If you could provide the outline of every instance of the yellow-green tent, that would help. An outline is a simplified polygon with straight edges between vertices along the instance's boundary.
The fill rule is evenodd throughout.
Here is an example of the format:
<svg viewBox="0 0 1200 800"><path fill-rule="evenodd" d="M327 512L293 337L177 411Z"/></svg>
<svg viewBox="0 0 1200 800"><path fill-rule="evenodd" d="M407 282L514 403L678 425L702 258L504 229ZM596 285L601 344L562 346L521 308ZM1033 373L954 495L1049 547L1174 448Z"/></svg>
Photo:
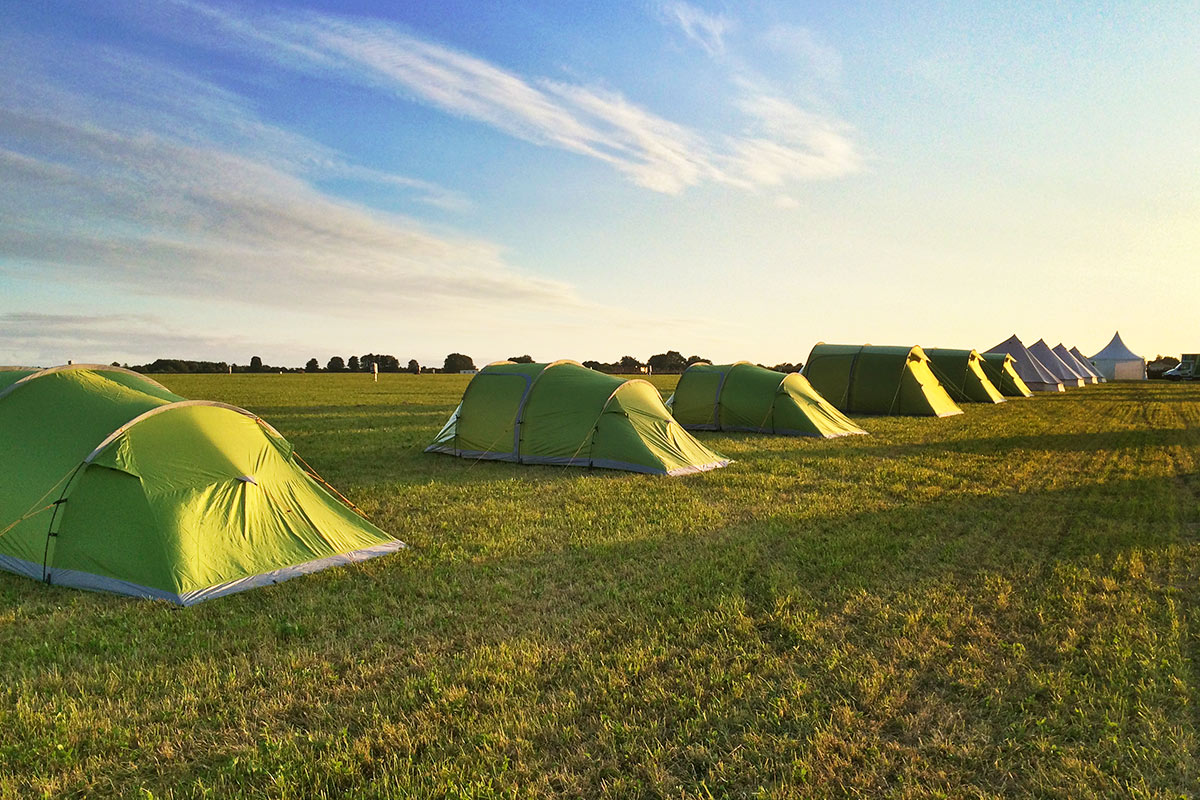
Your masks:
<svg viewBox="0 0 1200 800"><path fill-rule="evenodd" d="M976 350L931 348L923 350L930 360L930 365L935 375L946 390L957 402L1001 403L1005 401L1002 394L985 373L981 356Z"/></svg>
<svg viewBox="0 0 1200 800"><path fill-rule="evenodd" d="M832 437L866 433L822 397L800 373L783 374L744 361L718 366L702 362L691 365L682 375L668 404L677 420L689 430L715 430L761 432L797 436Z"/></svg>
<svg viewBox="0 0 1200 800"><path fill-rule="evenodd" d="M984 370L994 385L998 388L1005 397L1032 397L1033 393L1017 372L1015 358L1006 352L981 353Z"/></svg>
<svg viewBox="0 0 1200 800"><path fill-rule="evenodd" d="M0 569L61 585L171 601L184 605L395 551L404 545L364 520L314 480L299 465L288 442L268 424L247 411L218 403L185 400L147 377L117 367L75 365L46 370L0 370Z"/></svg>
<svg viewBox="0 0 1200 800"><path fill-rule="evenodd" d="M963 413L930 370L929 360L920 347L907 347L856 345L842 345L819 343L811 351L802 371L814 388L838 409L846 413L929 416L943 417Z"/></svg>
<svg viewBox="0 0 1200 800"><path fill-rule="evenodd" d="M426 451L479 459L510 461L519 463L607 468L655 474L680 475L726 466L730 461L705 447L673 419L653 385L643 380L624 380L583 367L574 361L558 361L547 364L521 364L509 362L490 364L472 378L457 409Z"/></svg>

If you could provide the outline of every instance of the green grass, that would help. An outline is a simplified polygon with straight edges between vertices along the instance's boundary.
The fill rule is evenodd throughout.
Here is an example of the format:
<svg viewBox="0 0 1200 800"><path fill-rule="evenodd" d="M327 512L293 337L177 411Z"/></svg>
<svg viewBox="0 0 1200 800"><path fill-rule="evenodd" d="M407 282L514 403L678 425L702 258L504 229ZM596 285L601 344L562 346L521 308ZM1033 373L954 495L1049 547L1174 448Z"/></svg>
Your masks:
<svg viewBox="0 0 1200 800"><path fill-rule="evenodd" d="M453 410L467 377L271 375L167 377L163 382L185 396L244 405L273 423L312 465L383 527L412 545L404 553L185 608L51 587L0 573L0 797L674 797L1188 797L1200 793L1198 658L1200 654L1200 385L1113 384L982 408L948 419L861 419L873 436L817 441L745 435L701 434L736 465L683 479L469 461L419 452Z"/></svg>

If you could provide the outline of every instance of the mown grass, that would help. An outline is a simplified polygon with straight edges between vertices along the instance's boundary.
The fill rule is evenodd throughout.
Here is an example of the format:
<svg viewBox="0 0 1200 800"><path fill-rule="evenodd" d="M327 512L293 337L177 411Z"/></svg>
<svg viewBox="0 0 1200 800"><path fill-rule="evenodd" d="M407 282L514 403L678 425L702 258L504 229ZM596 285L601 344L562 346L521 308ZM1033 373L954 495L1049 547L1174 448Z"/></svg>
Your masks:
<svg viewBox="0 0 1200 800"><path fill-rule="evenodd" d="M1200 792L1197 696L1200 647L1200 386L1112 384L988 407L945 419L862 419L872 436L823 441L703 433L708 444L738 461L726 469L680 479L467 461L420 452L456 404L466 377L271 375L166 378L181 395L242 404L275 423L311 464L382 526L412 545L405 553L184 609L51 587L0 573L0 797L762 797L1190 797Z"/></svg>

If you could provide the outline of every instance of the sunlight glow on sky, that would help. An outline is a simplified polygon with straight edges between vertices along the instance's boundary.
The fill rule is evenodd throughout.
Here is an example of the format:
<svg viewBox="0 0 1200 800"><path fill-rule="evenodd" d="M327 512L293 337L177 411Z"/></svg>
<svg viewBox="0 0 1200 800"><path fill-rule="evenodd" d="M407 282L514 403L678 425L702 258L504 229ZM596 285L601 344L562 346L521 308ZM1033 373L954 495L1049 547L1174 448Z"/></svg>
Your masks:
<svg viewBox="0 0 1200 800"><path fill-rule="evenodd" d="M0 363L141 362L160 357L301 364L310 357L383 352L433 365L454 350L483 363L517 354L608 361L676 349L720 361L799 362L817 341L987 348L1013 334L1098 352L1118 328L1129 346L1148 357L1200 349L1194 311L1172 298L1195 296L1200 279L1200 18L1183 3L861 3L539 2L475 3L114 1L10 4L0 14Z"/></svg>

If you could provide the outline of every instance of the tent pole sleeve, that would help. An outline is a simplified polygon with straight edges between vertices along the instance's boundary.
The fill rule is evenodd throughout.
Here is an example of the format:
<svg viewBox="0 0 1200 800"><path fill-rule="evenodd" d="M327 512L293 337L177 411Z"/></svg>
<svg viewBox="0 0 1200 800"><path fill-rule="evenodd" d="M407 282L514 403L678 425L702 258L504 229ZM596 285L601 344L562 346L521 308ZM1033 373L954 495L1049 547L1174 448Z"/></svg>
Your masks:
<svg viewBox="0 0 1200 800"><path fill-rule="evenodd" d="M53 510L47 531L43 557L42 572L42 580L47 584L51 583L50 563L53 558L55 541L58 536L60 526L59 515L62 506L66 504L68 494L78 474L87 467L89 462L83 460L75 469L65 483L58 499L53 502Z"/></svg>
<svg viewBox="0 0 1200 800"><path fill-rule="evenodd" d="M721 373L721 378L719 382L714 402L713 415L713 423L716 430L721 431L722 427L720 419L720 401L726 381L733 370L737 366L736 364L731 366L729 370Z"/></svg>

